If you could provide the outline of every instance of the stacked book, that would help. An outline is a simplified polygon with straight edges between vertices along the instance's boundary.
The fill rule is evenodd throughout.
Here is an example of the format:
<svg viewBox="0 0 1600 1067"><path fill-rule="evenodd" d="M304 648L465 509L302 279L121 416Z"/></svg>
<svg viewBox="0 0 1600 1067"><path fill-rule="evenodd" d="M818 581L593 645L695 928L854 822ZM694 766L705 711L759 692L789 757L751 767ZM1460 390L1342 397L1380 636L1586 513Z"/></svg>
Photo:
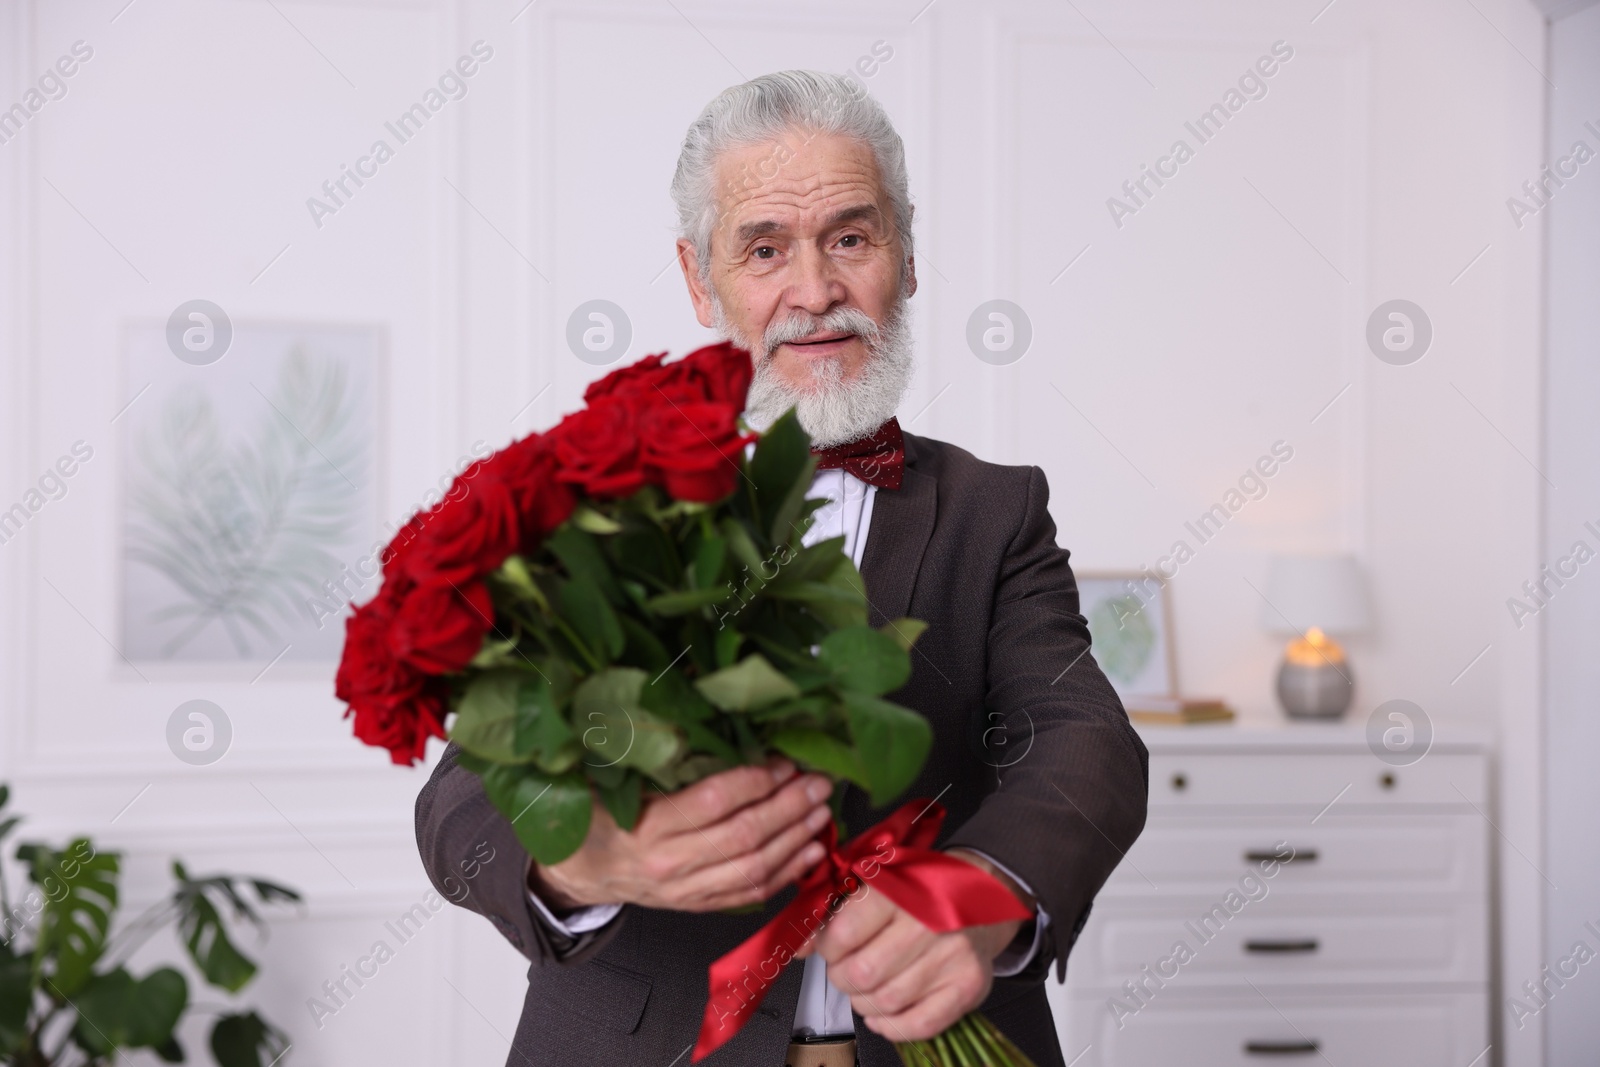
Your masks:
<svg viewBox="0 0 1600 1067"><path fill-rule="evenodd" d="M1230 721L1235 717L1235 712L1221 700L1214 698L1190 698L1171 696L1130 696L1126 703L1127 714L1135 722L1176 725L1195 723Z"/></svg>

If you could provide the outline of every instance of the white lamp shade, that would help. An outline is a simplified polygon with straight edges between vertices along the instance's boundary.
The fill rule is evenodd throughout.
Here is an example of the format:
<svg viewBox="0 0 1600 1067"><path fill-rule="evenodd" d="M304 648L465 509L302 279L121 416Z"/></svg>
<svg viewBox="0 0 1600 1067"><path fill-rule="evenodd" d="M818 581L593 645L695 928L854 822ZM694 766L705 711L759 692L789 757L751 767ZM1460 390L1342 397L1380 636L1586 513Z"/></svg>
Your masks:
<svg viewBox="0 0 1600 1067"><path fill-rule="evenodd" d="M1319 556L1274 556L1269 571L1261 617L1263 627L1270 632L1283 634L1302 633L1312 627L1334 634L1360 632L1369 626L1370 614L1366 587L1357 561L1351 555L1323 555Z"/></svg>

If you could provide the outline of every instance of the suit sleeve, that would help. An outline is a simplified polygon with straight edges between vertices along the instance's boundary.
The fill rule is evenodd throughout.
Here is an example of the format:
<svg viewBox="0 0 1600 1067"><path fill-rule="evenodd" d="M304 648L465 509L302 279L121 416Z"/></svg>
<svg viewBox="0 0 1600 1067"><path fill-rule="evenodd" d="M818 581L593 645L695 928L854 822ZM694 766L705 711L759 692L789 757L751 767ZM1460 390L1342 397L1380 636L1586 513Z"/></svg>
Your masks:
<svg viewBox="0 0 1600 1067"><path fill-rule="evenodd" d="M1090 637L1066 551L1057 546L1043 471L1029 468L1024 511L997 576L988 642L985 712L1006 731L1008 752L1032 738L1025 755L1001 769L999 785L943 845L985 851L1032 886L1042 910L1052 917L1048 940L1027 970L1042 977L1054 956L1059 976L1064 976L1066 957L1097 893L1144 827L1148 793L1148 757L1117 696L1090 653Z"/></svg>
<svg viewBox="0 0 1600 1067"><path fill-rule="evenodd" d="M577 964L595 955L624 924L628 909L605 926L572 936L544 920L532 903L527 883L528 857L508 821L489 801L478 777L457 764L458 749L452 743L419 794L415 806L415 828L420 855L428 877L442 897L485 916L513 946L535 963Z"/></svg>

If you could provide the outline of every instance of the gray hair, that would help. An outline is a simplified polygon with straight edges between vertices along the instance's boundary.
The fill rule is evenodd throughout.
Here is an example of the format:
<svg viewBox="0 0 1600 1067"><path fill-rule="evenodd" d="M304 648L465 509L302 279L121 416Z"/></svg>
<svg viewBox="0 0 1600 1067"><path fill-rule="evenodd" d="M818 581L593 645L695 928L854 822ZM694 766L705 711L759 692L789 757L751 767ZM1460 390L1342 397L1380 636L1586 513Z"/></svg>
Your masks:
<svg viewBox="0 0 1600 1067"><path fill-rule="evenodd" d="M865 143L871 149L893 211L894 223L908 263L912 254L912 213L903 143L882 106L859 83L840 75L801 70L770 73L726 89L708 104L685 135L671 188L678 214L680 235L695 246L701 279L709 278L711 235L717 219L716 163L720 154L730 149L773 141L786 131L796 129L849 136ZM772 178L774 174L742 176L746 184Z"/></svg>

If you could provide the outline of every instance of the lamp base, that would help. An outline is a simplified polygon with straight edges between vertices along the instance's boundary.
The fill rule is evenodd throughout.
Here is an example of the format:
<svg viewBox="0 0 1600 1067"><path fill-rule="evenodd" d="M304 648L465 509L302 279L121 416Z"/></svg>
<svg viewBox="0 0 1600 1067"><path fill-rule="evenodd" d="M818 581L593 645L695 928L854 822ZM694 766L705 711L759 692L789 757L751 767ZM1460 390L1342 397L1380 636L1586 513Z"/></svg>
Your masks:
<svg viewBox="0 0 1600 1067"><path fill-rule="evenodd" d="M1341 718L1353 699L1353 675L1347 661L1340 667L1327 663L1313 665L1299 664L1285 660L1279 667L1276 684L1277 694L1286 714L1292 719L1319 720L1324 721Z"/></svg>

